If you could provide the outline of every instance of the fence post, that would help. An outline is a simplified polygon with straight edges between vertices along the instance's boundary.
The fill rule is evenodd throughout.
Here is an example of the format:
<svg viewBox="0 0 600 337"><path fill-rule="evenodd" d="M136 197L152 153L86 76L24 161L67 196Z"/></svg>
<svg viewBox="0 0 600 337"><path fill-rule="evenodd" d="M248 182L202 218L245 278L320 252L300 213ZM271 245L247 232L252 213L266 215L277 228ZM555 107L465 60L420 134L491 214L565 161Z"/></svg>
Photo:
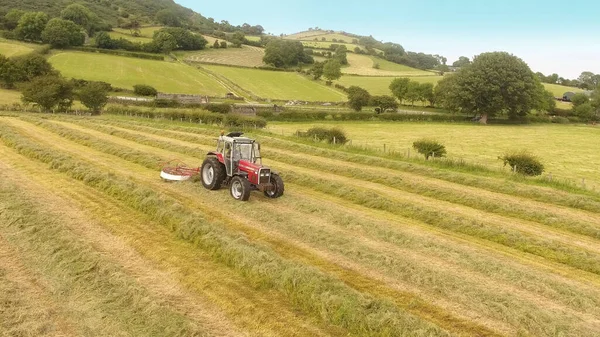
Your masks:
<svg viewBox="0 0 600 337"><path fill-rule="evenodd" d="M383 147L383 151L385 154L386 150L386 145L384 142Z"/></svg>
<svg viewBox="0 0 600 337"><path fill-rule="evenodd" d="M552 179L552 174L550 171L549 176L549 181L552 181L553 177Z"/></svg>
<svg viewBox="0 0 600 337"><path fill-rule="evenodd" d="M334 135L333 139L333 143L335 146L336 142L336 138Z"/></svg>
<svg viewBox="0 0 600 337"><path fill-rule="evenodd" d="M585 190L586 187L585 180L585 178L582 178L582 186Z"/></svg>

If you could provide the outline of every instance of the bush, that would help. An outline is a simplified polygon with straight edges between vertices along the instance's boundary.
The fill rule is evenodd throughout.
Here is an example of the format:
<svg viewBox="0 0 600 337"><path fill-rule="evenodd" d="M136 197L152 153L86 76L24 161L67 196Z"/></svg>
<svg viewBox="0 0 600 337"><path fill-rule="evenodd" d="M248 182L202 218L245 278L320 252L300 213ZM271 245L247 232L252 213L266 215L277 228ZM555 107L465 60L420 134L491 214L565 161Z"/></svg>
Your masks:
<svg viewBox="0 0 600 337"><path fill-rule="evenodd" d="M418 152L424 155L427 161L431 157L445 157L446 153L445 146L437 141L433 140L424 139L413 142L413 148Z"/></svg>
<svg viewBox="0 0 600 337"><path fill-rule="evenodd" d="M523 175L534 176L540 175L543 173L544 167L537 157L525 151L519 152L507 153L498 158L504 162L504 166L509 165L513 171Z"/></svg>
<svg viewBox="0 0 600 337"><path fill-rule="evenodd" d="M314 139L320 141L325 141L329 143L341 144L345 144L348 140L345 134L341 129L337 128L328 129L320 127L314 127L303 133L297 133L304 137Z"/></svg>
<svg viewBox="0 0 600 337"><path fill-rule="evenodd" d="M134 92L136 95L145 96L156 96L158 92L157 91L154 87L147 85L134 85Z"/></svg>
<svg viewBox="0 0 600 337"><path fill-rule="evenodd" d="M230 105L226 103L214 104L210 103L212 104L207 104L204 108L209 111L219 113L225 114L231 112L231 105Z"/></svg>

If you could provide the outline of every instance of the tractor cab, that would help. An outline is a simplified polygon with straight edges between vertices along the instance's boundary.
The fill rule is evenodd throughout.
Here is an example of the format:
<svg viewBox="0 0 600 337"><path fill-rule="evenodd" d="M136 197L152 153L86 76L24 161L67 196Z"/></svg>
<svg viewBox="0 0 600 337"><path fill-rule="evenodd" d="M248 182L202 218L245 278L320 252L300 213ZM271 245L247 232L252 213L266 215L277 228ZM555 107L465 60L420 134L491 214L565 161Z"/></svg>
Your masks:
<svg viewBox="0 0 600 337"><path fill-rule="evenodd" d="M241 137L241 133L231 133L225 136L220 136L217 142L217 147L216 152L222 155L223 161L225 165L227 176L233 176L239 169L239 165L242 160L248 163L258 165L262 165L262 161L260 153L260 144L254 140L246 137Z"/></svg>
<svg viewBox="0 0 600 337"><path fill-rule="evenodd" d="M217 147L215 151L209 152L200 169L203 186L210 190L218 190L223 184L229 185L231 196L237 200L247 201L251 190L260 190L269 198L278 198L284 194L284 184L282 179L276 172L272 172L270 168L262 165L262 161L259 143L252 139L243 137L241 132L234 132L226 135L221 134L217 141Z"/></svg>

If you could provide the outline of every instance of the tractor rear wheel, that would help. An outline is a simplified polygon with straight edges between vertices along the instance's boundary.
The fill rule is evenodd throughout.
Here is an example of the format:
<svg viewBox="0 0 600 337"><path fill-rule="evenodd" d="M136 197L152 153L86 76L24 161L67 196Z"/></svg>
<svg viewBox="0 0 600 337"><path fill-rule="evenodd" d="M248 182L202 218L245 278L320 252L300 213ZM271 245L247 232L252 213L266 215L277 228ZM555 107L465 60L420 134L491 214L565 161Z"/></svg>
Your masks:
<svg viewBox="0 0 600 337"><path fill-rule="evenodd" d="M264 195L269 198L276 198L281 197L284 193L284 184L282 178L277 174L272 173L271 178L271 183L274 185L273 189L265 191Z"/></svg>
<svg viewBox="0 0 600 337"><path fill-rule="evenodd" d="M243 201L247 201L249 198L251 190L251 186L250 182L246 179L239 176L235 176L232 180L230 184L230 192L232 197L237 200Z"/></svg>
<svg viewBox="0 0 600 337"><path fill-rule="evenodd" d="M204 187L210 190L218 190L221 186L225 178L225 168L223 164L215 157L207 157L204 161L201 167L201 177L202 183Z"/></svg>

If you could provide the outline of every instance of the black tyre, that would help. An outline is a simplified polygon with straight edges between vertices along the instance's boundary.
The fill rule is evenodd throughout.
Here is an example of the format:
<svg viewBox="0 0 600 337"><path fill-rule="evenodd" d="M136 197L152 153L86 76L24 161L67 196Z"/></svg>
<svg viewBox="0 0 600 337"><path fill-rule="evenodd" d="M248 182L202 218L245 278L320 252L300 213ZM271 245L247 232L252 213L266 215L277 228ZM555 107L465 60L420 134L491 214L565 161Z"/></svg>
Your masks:
<svg viewBox="0 0 600 337"><path fill-rule="evenodd" d="M215 157L207 157L202 164L200 172L202 183L204 187L210 190L218 190L221 186L225 178L225 168L223 164Z"/></svg>
<svg viewBox="0 0 600 337"><path fill-rule="evenodd" d="M264 195L269 198L276 198L281 197L284 193L284 184L282 179L278 174L272 173L271 178L271 182L274 186L274 188L270 190L264 192Z"/></svg>
<svg viewBox="0 0 600 337"><path fill-rule="evenodd" d="M251 190L251 186L250 182L246 179L239 176L235 176L231 181L230 186L230 193L233 198L237 200L243 201L247 201L249 198Z"/></svg>

